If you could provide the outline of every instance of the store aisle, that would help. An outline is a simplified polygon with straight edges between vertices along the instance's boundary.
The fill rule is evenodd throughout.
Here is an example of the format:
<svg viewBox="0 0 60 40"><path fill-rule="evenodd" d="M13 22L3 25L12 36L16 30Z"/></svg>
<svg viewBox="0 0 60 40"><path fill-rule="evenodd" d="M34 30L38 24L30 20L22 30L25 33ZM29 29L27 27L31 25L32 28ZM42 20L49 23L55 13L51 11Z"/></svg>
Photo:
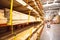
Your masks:
<svg viewBox="0 0 60 40"><path fill-rule="evenodd" d="M45 25L44 29L40 38L40 40L60 40L60 24L53 24L51 25L49 26L51 27L47 27L47 25Z"/></svg>

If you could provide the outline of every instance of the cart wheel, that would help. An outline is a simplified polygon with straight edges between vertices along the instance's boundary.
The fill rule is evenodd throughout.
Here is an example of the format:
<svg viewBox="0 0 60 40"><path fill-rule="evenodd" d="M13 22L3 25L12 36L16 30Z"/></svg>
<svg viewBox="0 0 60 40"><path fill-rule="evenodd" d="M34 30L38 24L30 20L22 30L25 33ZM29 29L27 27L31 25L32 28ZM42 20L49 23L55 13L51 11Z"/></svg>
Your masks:
<svg viewBox="0 0 60 40"><path fill-rule="evenodd" d="M48 25L47 24L47 28L50 28L52 26Z"/></svg>

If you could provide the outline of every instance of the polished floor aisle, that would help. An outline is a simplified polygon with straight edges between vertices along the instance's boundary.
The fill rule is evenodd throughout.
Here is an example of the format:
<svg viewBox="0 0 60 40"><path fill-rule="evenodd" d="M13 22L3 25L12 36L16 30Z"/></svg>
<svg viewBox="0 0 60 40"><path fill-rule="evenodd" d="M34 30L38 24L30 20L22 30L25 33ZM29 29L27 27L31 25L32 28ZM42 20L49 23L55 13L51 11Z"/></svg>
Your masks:
<svg viewBox="0 0 60 40"><path fill-rule="evenodd" d="M49 26L48 28L46 24L43 30L42 34L40 38L40 40L60 40L60 24L53 24L51 26L50 24L50 28Z"/></svg>

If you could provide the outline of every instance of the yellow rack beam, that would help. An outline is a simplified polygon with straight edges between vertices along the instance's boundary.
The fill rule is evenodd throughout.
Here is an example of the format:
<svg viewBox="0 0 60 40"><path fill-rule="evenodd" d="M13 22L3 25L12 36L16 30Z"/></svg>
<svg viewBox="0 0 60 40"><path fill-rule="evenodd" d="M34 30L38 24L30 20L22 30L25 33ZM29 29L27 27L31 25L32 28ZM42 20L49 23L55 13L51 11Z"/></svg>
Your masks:
<svg viewBox="0 0 60 40"><path fill-rule="evenodd" d="M12 17L13 5L13 0L11 0L10 12L10 18L9 25L11 25L12 29L11 27L12 33L13 35L13 28L12 21Z"/></svg>
<svg viewBox="0 0 60 40"><path fill-rule="evenodd" d="M12 16L13 6L13 0L9 0L11 1L10 4L10 16L9 14L10 18L8 19L10 19L8 23L8 25L12 26L11 27L11 31L13 35L14 34L13 25L12 19L13 15ZM13 40L17 39L16 38L16 37L15 35Z"/></svg>
<svg viewBox="0 0 60 40"><path fill-rule="evenodd" d="M28 20L28 24L30 20L30 17L31 11L29 11Z"/></svg>
<svg viewBox="0 0 60 40"><path fill-rule="evenodd" d="M10 12L10 18L9 25L11 25L12 34L14 35L13 24L12 20L13 14L12 16L13 8L13 0L11 0ZM16 40L16 36L14 36L13 40Z"/></svg>

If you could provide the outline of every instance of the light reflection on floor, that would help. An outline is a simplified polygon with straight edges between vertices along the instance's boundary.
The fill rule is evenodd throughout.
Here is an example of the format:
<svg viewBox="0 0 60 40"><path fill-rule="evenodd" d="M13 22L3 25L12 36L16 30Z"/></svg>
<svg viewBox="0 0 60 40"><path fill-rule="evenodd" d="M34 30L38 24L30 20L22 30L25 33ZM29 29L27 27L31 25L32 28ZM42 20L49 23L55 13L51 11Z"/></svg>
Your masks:
<svg viewBox="0 0 60 40"><path fill-rule="evenodd" d="M45 26L41 36L40 40L60 40L60 24L56 24L54 25L55 24L51 25L52 26L50 28L48 28L46 24Z"/></svg>

